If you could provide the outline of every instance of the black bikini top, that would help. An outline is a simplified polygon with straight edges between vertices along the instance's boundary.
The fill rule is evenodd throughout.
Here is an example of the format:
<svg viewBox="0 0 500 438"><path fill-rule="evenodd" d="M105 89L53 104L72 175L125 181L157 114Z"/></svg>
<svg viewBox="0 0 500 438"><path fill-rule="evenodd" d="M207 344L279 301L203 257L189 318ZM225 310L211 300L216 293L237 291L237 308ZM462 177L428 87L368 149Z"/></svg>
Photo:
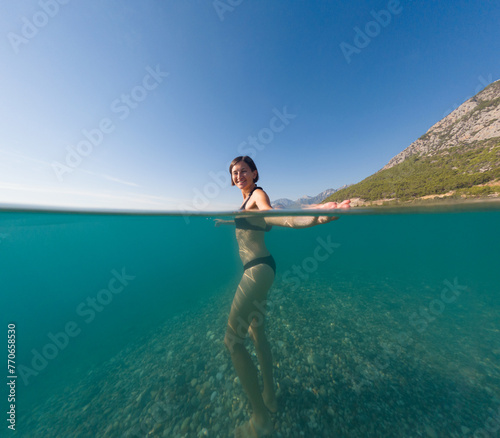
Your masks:
<svg viewBox="0 0 500 438"><path fill-rule="evenodd" d="M266 227L260 227L251 223L245 218L235 218L234 220L236 228L237 229L251 230L258 231L262 231L267 232L273 227L267 224ZM255 186L239 210L245 210L246 205L248 202L254 191L258 189L263 190L261 187Z"/></svg>

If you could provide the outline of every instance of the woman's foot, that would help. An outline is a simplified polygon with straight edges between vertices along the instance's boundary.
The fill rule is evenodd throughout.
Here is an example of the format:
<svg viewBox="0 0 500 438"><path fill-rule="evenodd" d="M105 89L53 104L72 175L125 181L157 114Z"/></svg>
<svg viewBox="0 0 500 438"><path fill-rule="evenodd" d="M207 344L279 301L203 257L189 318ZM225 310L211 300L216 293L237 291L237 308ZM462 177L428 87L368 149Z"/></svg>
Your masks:
<svg viewBox="0 0 500 438"><path fill-rule="evenodd" d="M272 433L273 429L273 425L270 418L264 420L262 424L260 424L251 416L250 420L235 430L235 438L258 438L268 436Z"/></svg>

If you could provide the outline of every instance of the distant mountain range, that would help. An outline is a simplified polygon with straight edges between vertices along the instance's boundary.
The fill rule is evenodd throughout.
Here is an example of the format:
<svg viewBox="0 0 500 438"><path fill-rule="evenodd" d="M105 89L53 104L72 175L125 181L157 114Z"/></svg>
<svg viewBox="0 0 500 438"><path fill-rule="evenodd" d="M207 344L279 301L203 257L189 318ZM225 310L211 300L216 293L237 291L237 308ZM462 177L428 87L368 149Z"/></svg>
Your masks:
<svg viewBox="0 0 500 438"><path fill-rule="evenodd" d="M281 198L271 202L272 208L298 209L302 208L308 205L320 203L327 198L339 190L340 190L349 186L345 185L337 189L328 189L313 197L307 195L300 198L294 201L287 198Z"/></svg>
<svg viewBox="0 0 500 438"><path fill-rule="evenodd" d="M476 197L500 197L500 81L496 81L480 92L433 126L421 137L393 158L382 169L358 183L334 192L325 201L355 200L351 205L365 205L395 202L404 202L449 197L453 198Z"/></svg>

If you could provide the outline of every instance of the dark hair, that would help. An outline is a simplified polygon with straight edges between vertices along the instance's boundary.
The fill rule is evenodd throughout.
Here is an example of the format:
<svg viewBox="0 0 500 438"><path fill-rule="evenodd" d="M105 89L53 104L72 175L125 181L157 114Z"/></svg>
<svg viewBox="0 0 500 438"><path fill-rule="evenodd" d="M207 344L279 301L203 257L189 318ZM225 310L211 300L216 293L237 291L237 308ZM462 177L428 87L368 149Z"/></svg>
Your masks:
<svg viewBox="0 0 500 438"><path fill-rule="evenodd" d="M255 179L252 181L255 183L258 181L259 177L258 171L254 162L249 156L237 156L231 163L229 168L229 172L231 176L231 185L235 186L232 176L232 168L238 163L242 161L244 161L249 166L251 171L257 171L257 175Z"/></svg>

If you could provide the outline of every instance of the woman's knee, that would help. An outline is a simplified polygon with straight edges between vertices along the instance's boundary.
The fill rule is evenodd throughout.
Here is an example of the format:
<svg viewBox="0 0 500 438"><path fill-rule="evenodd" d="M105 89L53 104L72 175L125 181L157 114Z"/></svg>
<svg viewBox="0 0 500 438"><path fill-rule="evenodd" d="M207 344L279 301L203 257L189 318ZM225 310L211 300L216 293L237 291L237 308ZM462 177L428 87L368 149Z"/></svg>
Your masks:
<svg viewBox="0 0 500 438"><path fill-rule="evenodd" d="M254 343L255 347L258 348L267 345L268 341L266 336L265 333L264 325L257 325L251 324L251 329L250 327L251 333L252 333L251 338Z"/></svg>
<svg viewBox="0 0 500 438"><path fill-rule="evenodd" d="M230 354L232 354L239 349L239 348L244 347L244 339L229 328L228 328L225 335L224 339L224 343L227 349L229 350Z"/></svg>

